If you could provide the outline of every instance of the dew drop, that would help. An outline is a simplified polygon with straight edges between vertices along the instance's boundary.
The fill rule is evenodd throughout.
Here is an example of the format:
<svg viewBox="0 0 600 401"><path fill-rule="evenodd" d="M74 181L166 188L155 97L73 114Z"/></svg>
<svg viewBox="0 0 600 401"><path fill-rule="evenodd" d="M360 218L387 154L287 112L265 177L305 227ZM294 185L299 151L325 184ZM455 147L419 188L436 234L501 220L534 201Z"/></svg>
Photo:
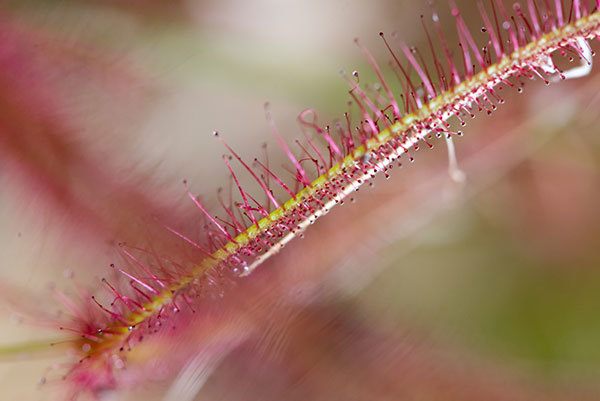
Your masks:
<svg viewBox="0 0 600 401"><path fill-rule="evenodd" d="M88 353L91 349L91 345L88 343L86 343L82 345L81 348L84 353Z"/></svg>
<svg viewBox="0 0 600 401"><path fill-rule="evenodd" d="M505 30L509 30L510 28L510 23L508 21L504 21L502 24L502 28Z"/></svg>

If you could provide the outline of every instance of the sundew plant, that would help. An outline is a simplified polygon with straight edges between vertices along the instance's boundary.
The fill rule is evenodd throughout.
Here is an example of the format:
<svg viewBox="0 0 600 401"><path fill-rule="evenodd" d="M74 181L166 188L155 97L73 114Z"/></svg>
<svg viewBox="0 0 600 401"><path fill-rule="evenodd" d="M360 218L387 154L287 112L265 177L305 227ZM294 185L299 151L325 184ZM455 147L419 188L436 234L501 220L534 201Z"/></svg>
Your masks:
<svg viewBox="0 0 600 401"><path fill-rule="evenodd" d="M52 2L39 7L34 1L2 5L0 157L3 183L4 261L2 289L7 331L0 354L5 359L3 385L13 399L286 399L581 400L597 398L598 334L598 223L598 84L593 63L600 31L600 3L594 0L456 1L439 2L384 2L359 6L255 4L204 2ZM347 50L339 51L339 35L348 42ZM29 367L42 358L41 368L35 372Z"/></svg>

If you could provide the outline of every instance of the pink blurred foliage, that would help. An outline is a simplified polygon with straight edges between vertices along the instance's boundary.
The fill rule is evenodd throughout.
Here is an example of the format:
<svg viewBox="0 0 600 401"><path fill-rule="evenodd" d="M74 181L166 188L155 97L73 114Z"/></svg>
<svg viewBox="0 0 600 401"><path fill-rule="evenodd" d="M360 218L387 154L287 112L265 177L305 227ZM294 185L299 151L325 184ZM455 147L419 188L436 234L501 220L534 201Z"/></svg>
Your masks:
<svg viewBox="0 0 600 401"><path fill-rule="evenodd" d="M297 255L293 254L268 264L240 286L230 287L220 299L184 310L169 323L172 327L147 338L130 352L114 358L113 363L127 366L117 377L116 388L129 389L131 400L166 391L161 383L171 383L171 391L176 387L185 399L272 400L365 400L425 399L440 400L594 400L596 392L583 382L575 388L558 383L553 385L528 378L509 366L487 362L466 350L459 350L433 337L413 321L391 324L374 316L366 316L357 312L352 301L346 302L329 297L330 293L312 290L297 274L299 269L313 266L309 263L298 264ZM193 380L207 382L194 390ZM288 281L291 275L297 279L295 286ZM210 371L207 381L199 372ZM142 382L149 386L145 391L138 388ZM165 400L178 399L165 396Z"/></svg>
<svg viewBox="0 0 600 401"><path fill-rule="evenodd" d="M158 90L144 81L143 71L122 58L71 37L62 37L24 21L0 15L0 152L4 185L18 195L17 209L24 215L51 226L69 227L68 235L80 241L87 237L86 245L138 238L141 227L148 232L154 218L159 220L168 213L169 202L155 194L162 189L157 183L152 183L152 173L136 171L135 165L119 154L120 145L129 141L125 132L114 131L110 121L134 121L152 104L148 99ZM93 101L86 97L86 93L95 93L101 100ZM178 220L177 216L170 216L169 220Z"/></svg>
<svg viewBox="0 0 600 401"><path fill-rule="evenodd" d="M506 188L505 197L506 201L513 206L513 217L505 222L514 233L520 236L520 241L526 241L531 251L553 264L569 262L576 264L578 259L587 257L586 250L593 246L600 234L599 230L600 212L597 206L597 201L600 197L600 176L597 169L575 161L534 160L518 167L512 175L512 185Z"/></svg>

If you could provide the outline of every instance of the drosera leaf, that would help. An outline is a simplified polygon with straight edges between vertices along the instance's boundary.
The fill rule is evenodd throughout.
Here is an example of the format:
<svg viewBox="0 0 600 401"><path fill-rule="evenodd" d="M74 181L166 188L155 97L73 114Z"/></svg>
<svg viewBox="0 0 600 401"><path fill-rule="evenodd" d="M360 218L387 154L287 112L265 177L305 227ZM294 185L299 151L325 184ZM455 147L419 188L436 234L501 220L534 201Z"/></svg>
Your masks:
<svg viewBox="0 0 600 401"><path fill-rule="evenodd" d="M291 163L292 180L286 179L258 160L252 167L224 142L231 155L223 158L241 199L222 206L227 217L212 214L202 199L185 186L188 196L201 212L201 233L195 237L186 232L166 227L185 244L201 252L202 258L182 261L175 255L163 255L160 263L144 256L136 256L140 250L124 245L123 250L129 265L115 269L123 276L115 282L105 280L111 296L123 302L106 301L91 297L81 300L93 306L92 317L74 320L75 326L65 328L77 334L76 349L82 353L81 362L71 372L84 372L88 366L106 363L110 355L117 355L124 346L131 347L156 331L186 304L191 306L206 295L216 282L235 280L248 275L323 216L379 173L385 174L400 159L415 160L410 152L423 144L430 148L435 137L445 137L449 153L449 171L455 181L461 182L465 179L456 161L452 137L463 133L451 130L448 120L455 116L464 126L464 118L483 111L490 115L504 99L497 92L506 87L523 90L523 79L539 78L548 83L556 76L566 79L570 71L562 72L550 59L556 51L571 58L575 54L584 59L591 58L587 42L600 35L600 13L581 1L571 3L577 19L566 18L562 3L529 2L547 13L543 25L538 21L536 7L528 7L527 13L513 9L523 22L514 24L500 0L491 3L494 16L491 20L480 1L479 6L489 38L487 47L480 52L457 8L452 6L460 42L451 50L439 29L439 17L434 18L435 32L443 53L434 57L435 66L427 65L417 49L382 38L393 60L390 75L386 77L370 53L356 41L378 77L385 96L361 82L359 72L344 75L350 87L351 109L341 120L326 126L317 125L316 113L306 111L300 114L299 121L304 130L305 142L299 142L301 151L294 152L281 136L267 107L267 124ZM234 158L252 177L267 200L259 203L251 190L241 184L233 166ZM285 202L273 195L277 185L292 197ZM398 79L403 91L394 95L387 82ZM108 378L113 379L111 367L107 366Z"/></svg>

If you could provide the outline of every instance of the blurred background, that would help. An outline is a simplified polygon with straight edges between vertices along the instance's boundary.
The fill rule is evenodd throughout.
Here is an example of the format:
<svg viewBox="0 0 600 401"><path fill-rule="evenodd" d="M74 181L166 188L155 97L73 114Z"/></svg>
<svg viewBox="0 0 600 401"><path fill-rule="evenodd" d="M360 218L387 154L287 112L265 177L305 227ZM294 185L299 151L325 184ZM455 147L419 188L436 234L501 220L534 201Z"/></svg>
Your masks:
<svg viewBox="0 0 600 401"><path fill-rule="evenodd" d="M527 82L523 94L505 90L506 103L490 116L481 114L464 129L465 136L455 141L460 166L468 177L464 185L448 179L446 148L438 141L434 150L418 150L415 162L393 170L389 181L381 177L307 230L306 234L236 286L221 304L199 306L205 313L169 336L157 336L134 352L117 390L103 391L101 399L264 400L400 399L411 400L590 400L599 398L600 352L600 268L600 136L598 120L600 77L595 68L591 76L546 87L538 81ZM210 135L215 129L247 160L262 154L266 142L271 166L282 166L285 158L267 129L263 106L269 100L279 130L290 142L302 135L295 121L300 110L315 107L321 121L333 121L347 109L347 88L337 71L359 69L362 81L375 80L353 39L357 37L383 62L389 58L377 34L397 32L407 43L428 49L418 15L432 15L426 1L323 2L150 0L97 0L5 1L0 3L0 271L2 302L0 345L53 341L59 334L36 324L31 316L60 316L60 304L51 299L49 287L70 288L74 282L94 289L117 253L116 242L149 236L156 218L192 227L200 215L186 199L182 178L216 211L216 188L229 186L222 145ZM0 356L0 386L6 399L35 400L54 398L61 388L58 378L39 385L64 359L60 354L37 351ZM476 34L481 23L471 1L456 1ZM445 32L455 35L447 4L441 0L437 5Z"/></svg>

